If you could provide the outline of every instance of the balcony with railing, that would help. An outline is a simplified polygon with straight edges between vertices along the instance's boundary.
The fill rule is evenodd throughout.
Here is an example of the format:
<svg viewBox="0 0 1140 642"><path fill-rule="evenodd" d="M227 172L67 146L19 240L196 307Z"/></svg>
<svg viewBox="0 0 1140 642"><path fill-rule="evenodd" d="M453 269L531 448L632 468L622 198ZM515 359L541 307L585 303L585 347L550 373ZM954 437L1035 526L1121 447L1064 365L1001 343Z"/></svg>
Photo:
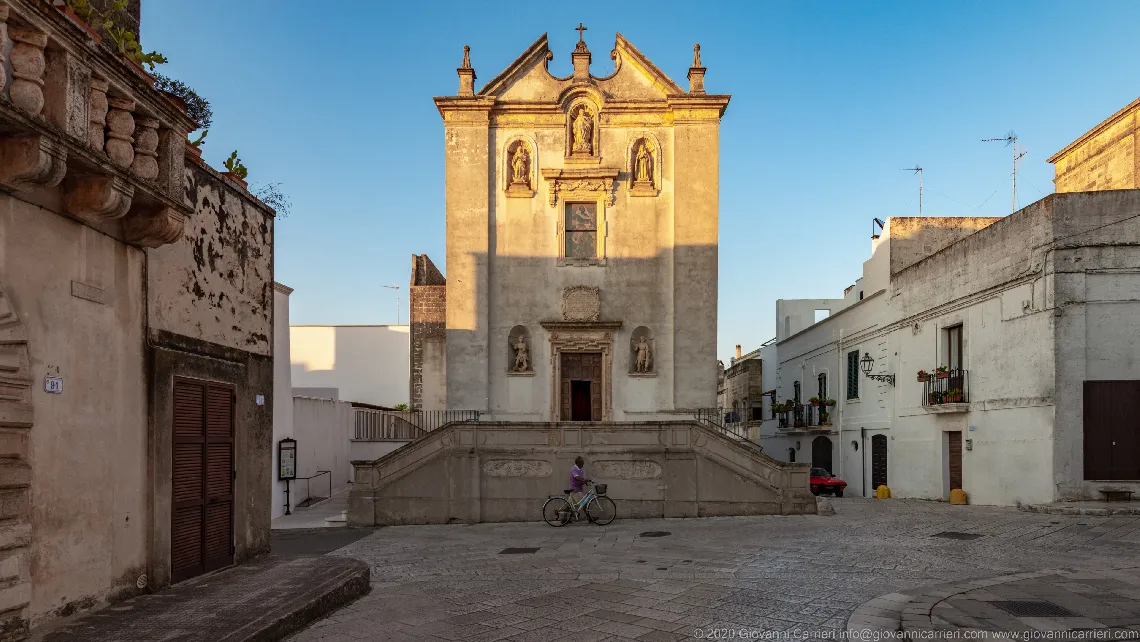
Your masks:
<svg viewBox="0 0 1140 642"><path fill-rule="evenodd" d="M419 411L390 411L356 407L355 412L354 441L412 441L449 423L479 421L480 411L453 410Z"/></svg>
<svg viewBox="0 0 1140 642"><path fill-rule="evenodd" d="M829 406L824 403L818 405L810 404L798 404L791 407L783 406L777 409L775 414L778 420L778 429L787 432L800 432L821 430L828 431L833 429L832 420L835 406Z"/></svg>
<svg viewBox="0 0 1140 642"><path fill-rule="evenodd" d="M10 0L0 3L0 36L6 31L11 48L0 47L0 171L0 187L21 193L59 186L61 206L70 215L121 240L144 247L157 247L180 239L186 218L192 213L183 196L187 132L198 127L181 100L154 87L155 80L133 60L101 42L100 34L75 17L62 2L51 3L40 0Z"/></svg>
<svg viewBox="0 0 1140 642"><path fill-rule="evenodd" d="M964 369L950 369L919 377L919 382L923 384L921 404L926 411L939 413L964 412L969 411L969 382L968 371Z"/></svg>

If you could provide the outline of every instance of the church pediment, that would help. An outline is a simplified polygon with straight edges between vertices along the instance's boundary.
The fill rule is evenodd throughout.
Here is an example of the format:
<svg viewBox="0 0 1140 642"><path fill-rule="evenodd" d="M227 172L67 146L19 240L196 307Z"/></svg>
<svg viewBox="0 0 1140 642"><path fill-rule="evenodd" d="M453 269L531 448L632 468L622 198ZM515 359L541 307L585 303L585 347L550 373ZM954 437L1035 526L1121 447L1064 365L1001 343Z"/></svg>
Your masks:
<svg viewBox="0 0 1140 642"><path fill-rule="evenodd" d="M561 78L554 76L549 70L549 64L555 54L550 50L547 35L543 34L510 65L484 86L477 94L483 97L493 97L497 102L560 103L568 93L576 88L589 87L609 100L626 101L663 101L670 97L687 93L655 65L619 32L609 58L614 59L615 71L607 76L600 77L590 73L591 55L583 40L571 55L576 71L569 76Z"/></svg>

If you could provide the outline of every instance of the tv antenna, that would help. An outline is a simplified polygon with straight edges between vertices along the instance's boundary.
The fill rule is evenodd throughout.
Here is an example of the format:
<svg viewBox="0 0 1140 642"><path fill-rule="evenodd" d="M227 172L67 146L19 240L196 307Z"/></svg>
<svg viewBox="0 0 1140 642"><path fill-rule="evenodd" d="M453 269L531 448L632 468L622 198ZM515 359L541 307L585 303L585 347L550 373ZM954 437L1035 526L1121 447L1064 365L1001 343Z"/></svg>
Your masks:
<svg viewBox="0 0 1140 642"><path fill-rule="evenodd" d="M391 289L396 291L396 309L397 321L396 325L400 325L400 300L399 293L400 287L393 285L381 285L382 288Z"/></svg>
<svg viewBox="0 0 1140 642"><path fill-rule="evenodd" d="M1009 130L1006 137L998 138L983 139L982 142L1006 142L1006 147L1013 146L1012 202L1011 209L1011 213L1017 211L1016 202L1016 185L1018 161L1028 153L1024 147L1017 144L1018 139L1016 134L1013 130Z"/></svg>
<svg viewBox="0 0 1140 642"><path fill-rule="evenodd" d="M923 178L922 176L923 168L917 164L912 168L903 168L899 171L911 171L919 176L919 216L922 216Z"/></svg>

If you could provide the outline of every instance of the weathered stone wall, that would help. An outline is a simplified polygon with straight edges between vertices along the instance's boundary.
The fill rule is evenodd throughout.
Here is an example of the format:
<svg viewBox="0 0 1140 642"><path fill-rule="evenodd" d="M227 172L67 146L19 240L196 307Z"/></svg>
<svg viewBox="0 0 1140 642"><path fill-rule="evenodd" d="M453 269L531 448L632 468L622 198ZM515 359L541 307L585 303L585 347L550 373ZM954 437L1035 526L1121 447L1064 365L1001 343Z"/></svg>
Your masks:
<svg viewBox="0 0 1140 642"><path fill-rule="evenodd" d="M148 506L147 399L143 294L145 252L27 201L22 196L0 193L0 452L3 481L0 539L0 612L27 605L26 622L32 626L134 591L136 577L147 572ZM42 382L48 374L64 378L64 394L45 393Z"/></svg>
<svg viewBox="0 0 1140 642"><path fill-rule="evenodd" d="M149 321L152 328L201 339L216 344L264 356L272 354L273 255L273 213L243 190L208 168L188 162L185 171L185 198L194 208L194 216L186 223L183 236L178 242L149 251L147 285L149 292Z"/></svg>
<svg viewBox="0 0 1140 642"><path fill-rule="evenodd" d="M1055 164L1055 188L1057 193L1128 189L1140 188L1140 98L1113 115L1050 158L1049 162Z"/></svg>
<svg viewBox="0 0 1140 642"><path fill-rule="evenodd" d="M442 359L445 352L425 347L428 342L445 342L446 302L446 280L427 255L413 255L413 263L409 302L410 351L409 404L412 410L427 409L443 409L438 393L429 394L427 407L424 393L425 359L431 359L426 365L427 386L432 392L440 389L445 385L446 369Z"/></svg>
<svg viewBox="0 0 1140 642"><path fill-rule="evenodd" d="M541 506L549 495L562 495L575 456L585 456L587 476L608 485L608 495L616 502L619 518L686 517L769 514L814 514L817 507L808 487L808 465L780 463L755 449L693 423L479 423L451 424L375 462L354 462L355 481L349 502L349 523L355 525L434 524L541 520Z"/></svg>

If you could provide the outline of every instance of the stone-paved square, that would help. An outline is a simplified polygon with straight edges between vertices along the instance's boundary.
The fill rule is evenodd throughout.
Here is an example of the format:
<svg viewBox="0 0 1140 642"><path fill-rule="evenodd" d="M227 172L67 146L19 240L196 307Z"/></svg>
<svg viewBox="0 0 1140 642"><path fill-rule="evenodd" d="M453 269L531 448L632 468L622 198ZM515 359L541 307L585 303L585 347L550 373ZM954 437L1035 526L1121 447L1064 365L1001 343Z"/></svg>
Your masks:
<svg viewBox="0 0 1140 642"><path fill-rule="evenodd" d="M373 590L369 595L291 638L297 642L364 640L686 640L720 628L836 636L846 628L848 616L862 603L882 595L936 584L1050 569L1080 569L1091 572L1140 566L1140 516L1055 516L1001 508L951 505L927 501L836 499L836 516L755 517L660 520L618 520L606 528L580 523L558 529L536 523L393 527L382 529L332 554L358 558L371 565ZM995 586L994 599L1016 599L1019 584ZM982 535L973 541L934 537L946 531ZM1071 579L1069 588L1050 583L1044 594L1088 586ZM532 555L500 555L505 548L536 548ZM639 537L645 531L669 531L671 535L655 538Z"/></svg>

